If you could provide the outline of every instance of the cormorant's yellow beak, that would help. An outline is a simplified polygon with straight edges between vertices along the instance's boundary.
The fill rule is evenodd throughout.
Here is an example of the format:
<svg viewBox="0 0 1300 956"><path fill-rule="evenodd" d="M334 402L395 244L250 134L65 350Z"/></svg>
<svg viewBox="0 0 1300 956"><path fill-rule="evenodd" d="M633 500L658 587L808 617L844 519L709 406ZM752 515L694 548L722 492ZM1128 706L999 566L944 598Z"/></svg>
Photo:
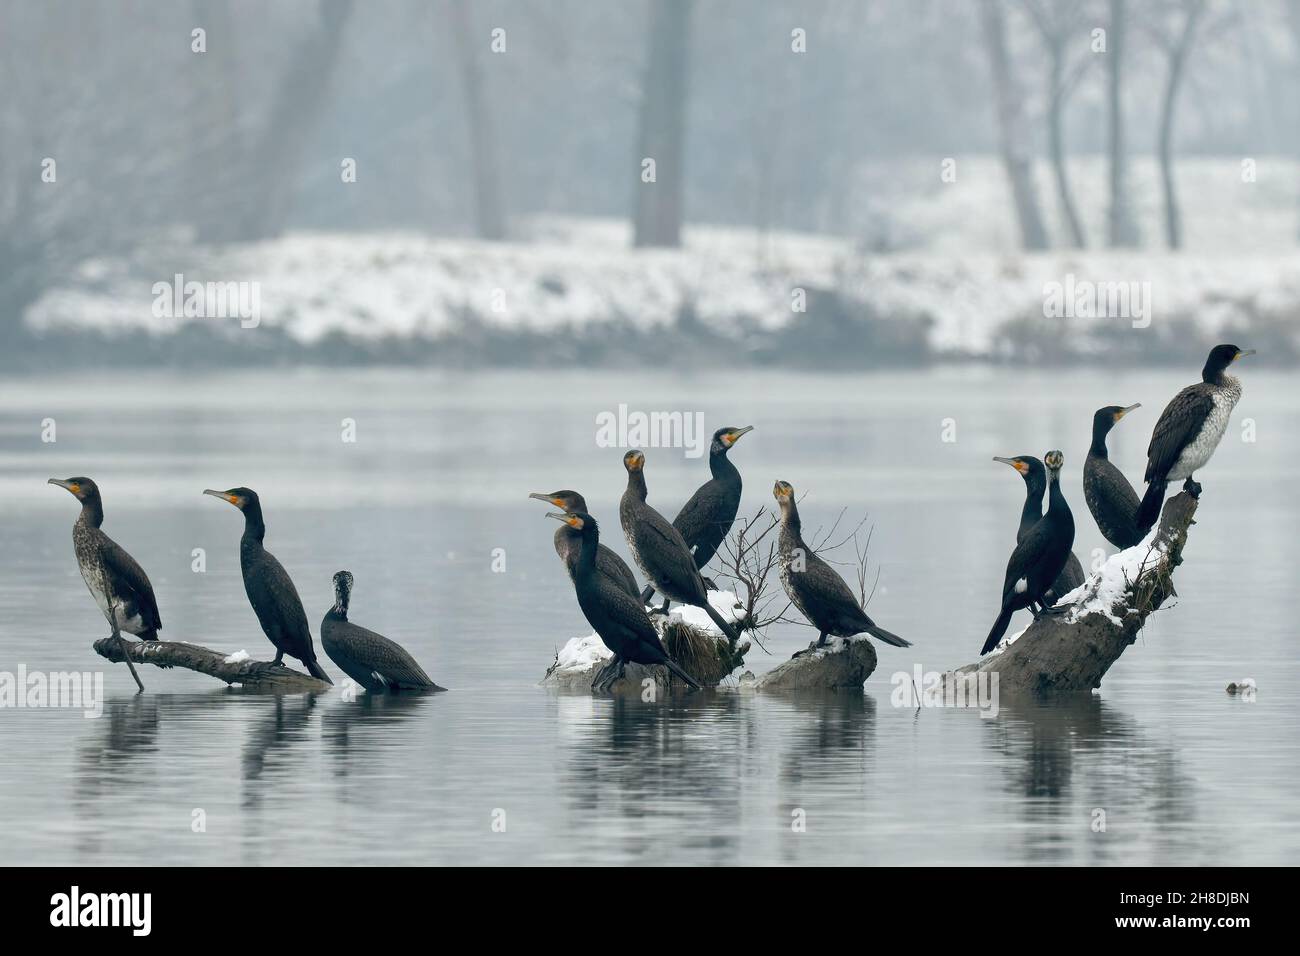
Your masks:
<svg viewBox="0 0 1300 956"><path fill-rule="evenodd" d="M562 501L558 498L546 493L530 493L529 498L547 502L561 508L563 505Z"/></svg>
<svg viewBox="0 0 1300 956"><path fill-rule="evenodd" d="M1010 465L1019 473L1024 476L1028 471L1028 466L1024 462L1014 459L994 456L993 460L999 462Z"/></svg>
<svg viewBox="0 0 1300 956"><path fill-rule="evenodd" d="M205 489L203 492L204 495L210 495L224 500L237 507L241 507L241 500L236 496L229 494L224 491L209 489Z"/></svg>
<svg viewBox="0 0 1300 956"><path fill-rule="evenodd" d="M1256 354L1256 350L1252 349L1248 349L1246 350L1239 350L1234 357L1233 362L1243 357Z"/></svg>
<svg viewBox="0 0 1300 956"><path fill-rule="evenodd" d="M561 521L566 524L577 529L583 528L583 523L582 519L573 514L561 512L548 512L546 516Z"/></svg>
<svg viewBox="0 0 1300 956"><path fill-rule="evenodd" d="M753 430L754 426L744 426L744 427L733 429L724 436L728 447L735 444L736 441L745 434Z"/></svg>
<svg viewBox="0 0 1300 956"><path fill-rule="evenodd" d="M50 478L47 483L61 487L76 495L80 494L80 486L75 483L65 480Z"/></svg>
<svg viewBox="0 0 1300 956"><path fill-rule="evenodd" d="M778 480L774 485L773 492L774 498L779 501L784 501L789 499L793 492L793 487L786 482Z"/></svg>
<svg viewBox="0 0 1300 956"><path fill-rule="evenodd" d="M1122 409L1114 414L1114 420L1118 421L1130 412L1141 407L1141 403L1135 403L1135 404Z"/></svg>

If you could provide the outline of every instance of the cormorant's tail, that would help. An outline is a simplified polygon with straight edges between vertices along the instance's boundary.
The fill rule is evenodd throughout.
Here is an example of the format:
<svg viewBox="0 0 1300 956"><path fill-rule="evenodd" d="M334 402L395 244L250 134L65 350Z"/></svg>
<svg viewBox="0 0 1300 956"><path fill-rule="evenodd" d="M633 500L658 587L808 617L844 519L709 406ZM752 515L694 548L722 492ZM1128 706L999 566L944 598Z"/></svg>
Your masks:
<svg viewBox="0 0 1300 956"><path fill-rule="evenodd" d="M328 675L314 658L305 662L307 669L312 676L327 683L332 685L332 681Z"/></svg>
<svg viewBox="0 0 1300 956"><path fill-rule="evenodd" d="M1013 608L1003 607L988 636L981 652L981 656L987 654L996 647L1008 628L1013 612Z"/></svg>
<svg viewBox="0 0 1300 956"><path fill-rule="evenodd" d="M665 656L663 663L673 674L693 688L697 690L702 689L702 686L673 660Z"/></svg>
<svg viewBox="0 0 1300 956"><path fill-rule="evenodd" d="M867 633L879 640L890 645L898 647L906 647L913 646L911 642L873 624L867 629Z"/></svg>
<svg viewBox="0 0 1300 956"><path fill-rule="evenodd" d="M1150 481L1139 507L1136 518L1136 523L1140 534L1144 536L1155 523L1159 517L1164 501L1167 485L1164 479Z"/></svg>
<svg viewBox="0 0 1300 956"><path fill-rule="evenodd" d="M738 633L732 624L726 621L716 609L706 600L702 607L706 612L718 628L734 643L739 639Z"/></svg>

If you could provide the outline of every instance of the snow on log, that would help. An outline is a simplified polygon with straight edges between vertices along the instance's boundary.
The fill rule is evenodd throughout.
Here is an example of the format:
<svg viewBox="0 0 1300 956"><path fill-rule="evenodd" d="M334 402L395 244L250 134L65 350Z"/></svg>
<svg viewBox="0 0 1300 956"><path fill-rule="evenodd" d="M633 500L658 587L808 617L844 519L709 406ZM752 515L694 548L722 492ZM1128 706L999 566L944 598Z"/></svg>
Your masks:
<svg viewBox="0 0 1300 956"><path fill-rule="evenodd" d="M743 664L751 643L743 638L734 648L702 609L677 604L668 615L652 614L650 618L670 657L705 687L715 686ZM556 657L540 684L568 690L589 692L596 676L612 659L612 654L595 633L582 637L572 638L556 652ZM611 686L610 693L640 692L643 679L651 677L662 687L669 686L670 674L663 666L651 667L628 663L624 678ZM734 593L727 591L709 591L710 604L728 621L739 624L743 614Z"/></svg>
<svg viewBox="0 0 1300 956"><path fill-rule="evenodd" d="M108 636L94 642L93 649L101 656L113 662L125 662L124 650L133 662L164 667L180 667L215 677L229 684L237 684L246 689L283 693L314 692L328 691L332 685L281 664L252 660L245 651L228 654L197 645L180 642L162 642L122 641Z"/></svg>
<svg viewBox="0 0 1300 956"><path fill-rule="evenodd" d="M1041 616L1021 632L1006 639L985 658L944 675L945 690L960 677L980 672L997 673L1000 692L1046 697L1087 692L1099 686L1104 675L1136 637L1147 619L1174 591L1172 573L1182 562L1182 551L1197 508L1197 500L1184 491L1167 501L1160 521L1140 544L1112 556L1077 589L1062 597L1056 606L1069 608L1064 613Z"/></svg>
<svg viewBox="0 0 1300 956"><path fill-rule="evenodd" d="M785 661L756 680L753 687L758 691L817 690L855 688L859 690L877 665L877 654L870 638L864 634L851 638L831 638L823 648L813 649Z"/></svg>

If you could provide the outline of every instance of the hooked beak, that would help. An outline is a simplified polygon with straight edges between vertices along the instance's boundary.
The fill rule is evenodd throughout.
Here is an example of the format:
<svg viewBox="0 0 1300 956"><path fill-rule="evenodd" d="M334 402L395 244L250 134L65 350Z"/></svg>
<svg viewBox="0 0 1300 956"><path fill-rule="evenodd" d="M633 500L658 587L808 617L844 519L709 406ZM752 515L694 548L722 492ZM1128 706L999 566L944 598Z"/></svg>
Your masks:
<svg viewBox="0 0 1300 956"><path fill-rule="evenodd" d="M568 519L568 514L561 512L547 512L546 517L562 521L567 523Z"/></svg>
<svg viewBox="0 0 1300 956"><path fill-rule="evenodd" d="M72 491L71 482L64 480L54 478L50 478L47 483L53 485L55 485L70 491Z"/></svg>
<svg viewBox="0 0 1300 956"><path fill-rule="evenodd" d="M999 457L995 456L992 460L1009 465L1022 475L1026 474L1027 468L1022 463L1011 458Z"/></svg>
<svg viewBox="0 0 1300 956"><path fill-rule="evenodd" d="M1141 407L1141 403L1137 403L1122 409L1115 414L1115 420L1117 421L1121 419L1130 412Z"/></svg>
<svg viewBox="0 0 1300 956"><path fill-rule="evenodd" d="M203 495L208 495L219 498L227 503L238 506L237 505L235 498L223 491L208 489L203 490Z"/></svg>
<svg viewBox="0 0 1300 956"><path fill-rule="evenodd" d="M1246 356L1256 354L1256 349L1248 349L1246 350L1239 350L1234 357L1234 361Z"/></svg>
<svg viewBox="0 0 1300 956"><path fill-rule="evenodd" d="M754 426L750 425L739 428L734 431L731 436L731 439L733 443L745 434L753 430Z"/></svg>
<svg viewBox="0 0 1300 956"><path fill-rule="evenodd" d="M555 503L551 495L544 493L530 493L528 498L547 502L548 503L555 504Z"/></svg>

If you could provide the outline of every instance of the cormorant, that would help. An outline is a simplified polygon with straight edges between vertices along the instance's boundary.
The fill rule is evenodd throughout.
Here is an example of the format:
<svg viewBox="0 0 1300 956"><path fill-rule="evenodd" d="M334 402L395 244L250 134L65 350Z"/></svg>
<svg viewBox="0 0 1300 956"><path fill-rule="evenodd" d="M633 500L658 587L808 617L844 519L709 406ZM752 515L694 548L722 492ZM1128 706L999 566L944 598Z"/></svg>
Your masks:
<svg viewBox="0 0 1300 956"><path fill-rule="evenodd" d="M1043 500L1047 487L1047 473L1041 461L1033 456L1018 456L1014 458L995 457L993 460L1010 465L1020 473L1025 482L1026 494L1016 538L1018 545L1043 516ZM1044 608L1051 607L1058 600L1084 583L1085 577L1081 563L1071 550L1065 566L1044 595L1041 603Z"/></svg>
<svg viewBox="0 0 1300 956"><path fill-rule="evenodd" d="M866 613L848 586L836 571L805 544L801 536L801 523L794 497L794 488L787 482L777 480L772 491L781 511L781 526L779 540L780 577L783 585L792 602L820 633L815 647L825 647L827 635L847 638L864 632L888 644L899 647L912 646L910 642L876 625Z"/></svg>
<svg viewBox="0 0 1300 956"><path fill-rule="evenodd" d="M1138 544L1144 536L1137 527L1137 514L1140 504L1139 497L1123 473L1109 460L1106 439L1107 434L1126 414L1140 407L1139 403L1127 407L1109 406L1097 410L1094 416L1092 443L1084 465L1083 487L1086 503L1104 537L1114 546L1122 550Z"/></svg>
<svg viewBox="0 0 1300 956"><path fill-rule="evenodd" d="M1006 631L1014 610L1031 607L1036 602L1045 603L1045 595L1064 568L1071 553L1075 530L1072 514L1060 488L1059 475L1064 456L1058 449L1045 454L1049 490L1047 511L1020 540L1008 562L1004 583L1001 610L983 646L982 655L995 648ZM1043 613L1053 613L1046 605Z"/></svg>
<svg viewBox="0 0 1300 956"><path fill-rule="evenodd" d="M332 577L336 603L324 616L320 628L322 647L333 661L351 678L371 692L410 690L441 690L406 650L390 639L348 621L348 607L354 576L349 571L339 571Z"/></svg>
<svg viewBox="0 0 1300 956"><path fill-rule="evenodd" d="M202 493L222 499L238 508L244 515L245 527L240 544L241 570L247 596L264 632L277 650L274 663L280 664L285 653L299 659L313 676L328 683L333 683L318 662L302 602L287 572L274 556L264 548L265 525L258 495L247 487L238 487L223 491L207 489Z"/></svg>
<svg viewBox="0 0 1300 956"><path fill-rule="evenodd" d="M662 610L666 611L669 599L703 609L723 633L734 643L738 638L737 631L709 604L706 586L682 535L658 512L646 503L647 492L644 476L644 453L634 449L625 454L623 461L628 474L628 484L620 502L620 521L634 559L649 579L651 585L666 598Z"/></svg>
<svg viewBox="0 0 1300 956"><path fill-rule="evenodd" d="M584 512L563 513L550 512L547 516L560 520L580 534L580 550L573 577L575 592L583 613L602 641L614 653L614 659L597 676L592 685L594 690L603 690L623 676L626 662L664 666L690 686L699 690L700 684L667 655L638 595L631 594L598 570L596 557L599 546L599 530L596 520Z"/></svg>
<svg viewBox="0 0 1300 956"><path fill-rule="evenodd" d="M753 426L722 428L715 432L710 446L709 459L711 479L700 486L679 512L673 523L693 553L696 566L702 572L730 530L739 508L742 492L742 480L738 470L728 457L728 451L745 434L753 430ZM648 586L642 593L642 602L649 603L654 587Z"/></svg>
<svg viewBox="0 0 1300 956"><path fill-rule="evenodd" d="M158 606L151 583L140 565L122 548L102 531L103 510L100 492L94 481L85 477L74 477L65 480L50 478L48 483L67 489L81 504L81 511L73 527L74 550L82 577L100 609L112 626L115 619L118 630L138 636L145 641L159 641L157 633L162 627ZM105 579L109 590L105 594Z"/></svg>
<svg viewBox="0 0 1300 956"><path fill-rule="evenodd" d="M1193 478L1194 473L1209 461L1225 432L1232 412L1242 393L1241 381L1226 373L1226 369L1241 357L1254 354L1255 350L1243 350L1231 344L1221 344L1211 350L1202 372L1202 381L1180 391L1163 411L1155 426L1148 451L1148 462L1145 476L1148 486L1138 511L1137 522L1139 530L1145 535L1159 517L1168 482L1185 479L1184 490L1198 498L1202 487Z"/></svg>
<svg viewBox="0 0 1300 956"><path fill-rule="evenodd" d="M634 596L641 596L633 573L620 556L602 543L597 550L597 570L616 584L623 587ZM555 531L554 542L555 550L563 562L572 581L581 546L581 533L567 524L563 524ZM528 497L548 502L566 512L587 513L587 507L583 495L571 490L560 490L550 493L531 493Z"/></svg>

